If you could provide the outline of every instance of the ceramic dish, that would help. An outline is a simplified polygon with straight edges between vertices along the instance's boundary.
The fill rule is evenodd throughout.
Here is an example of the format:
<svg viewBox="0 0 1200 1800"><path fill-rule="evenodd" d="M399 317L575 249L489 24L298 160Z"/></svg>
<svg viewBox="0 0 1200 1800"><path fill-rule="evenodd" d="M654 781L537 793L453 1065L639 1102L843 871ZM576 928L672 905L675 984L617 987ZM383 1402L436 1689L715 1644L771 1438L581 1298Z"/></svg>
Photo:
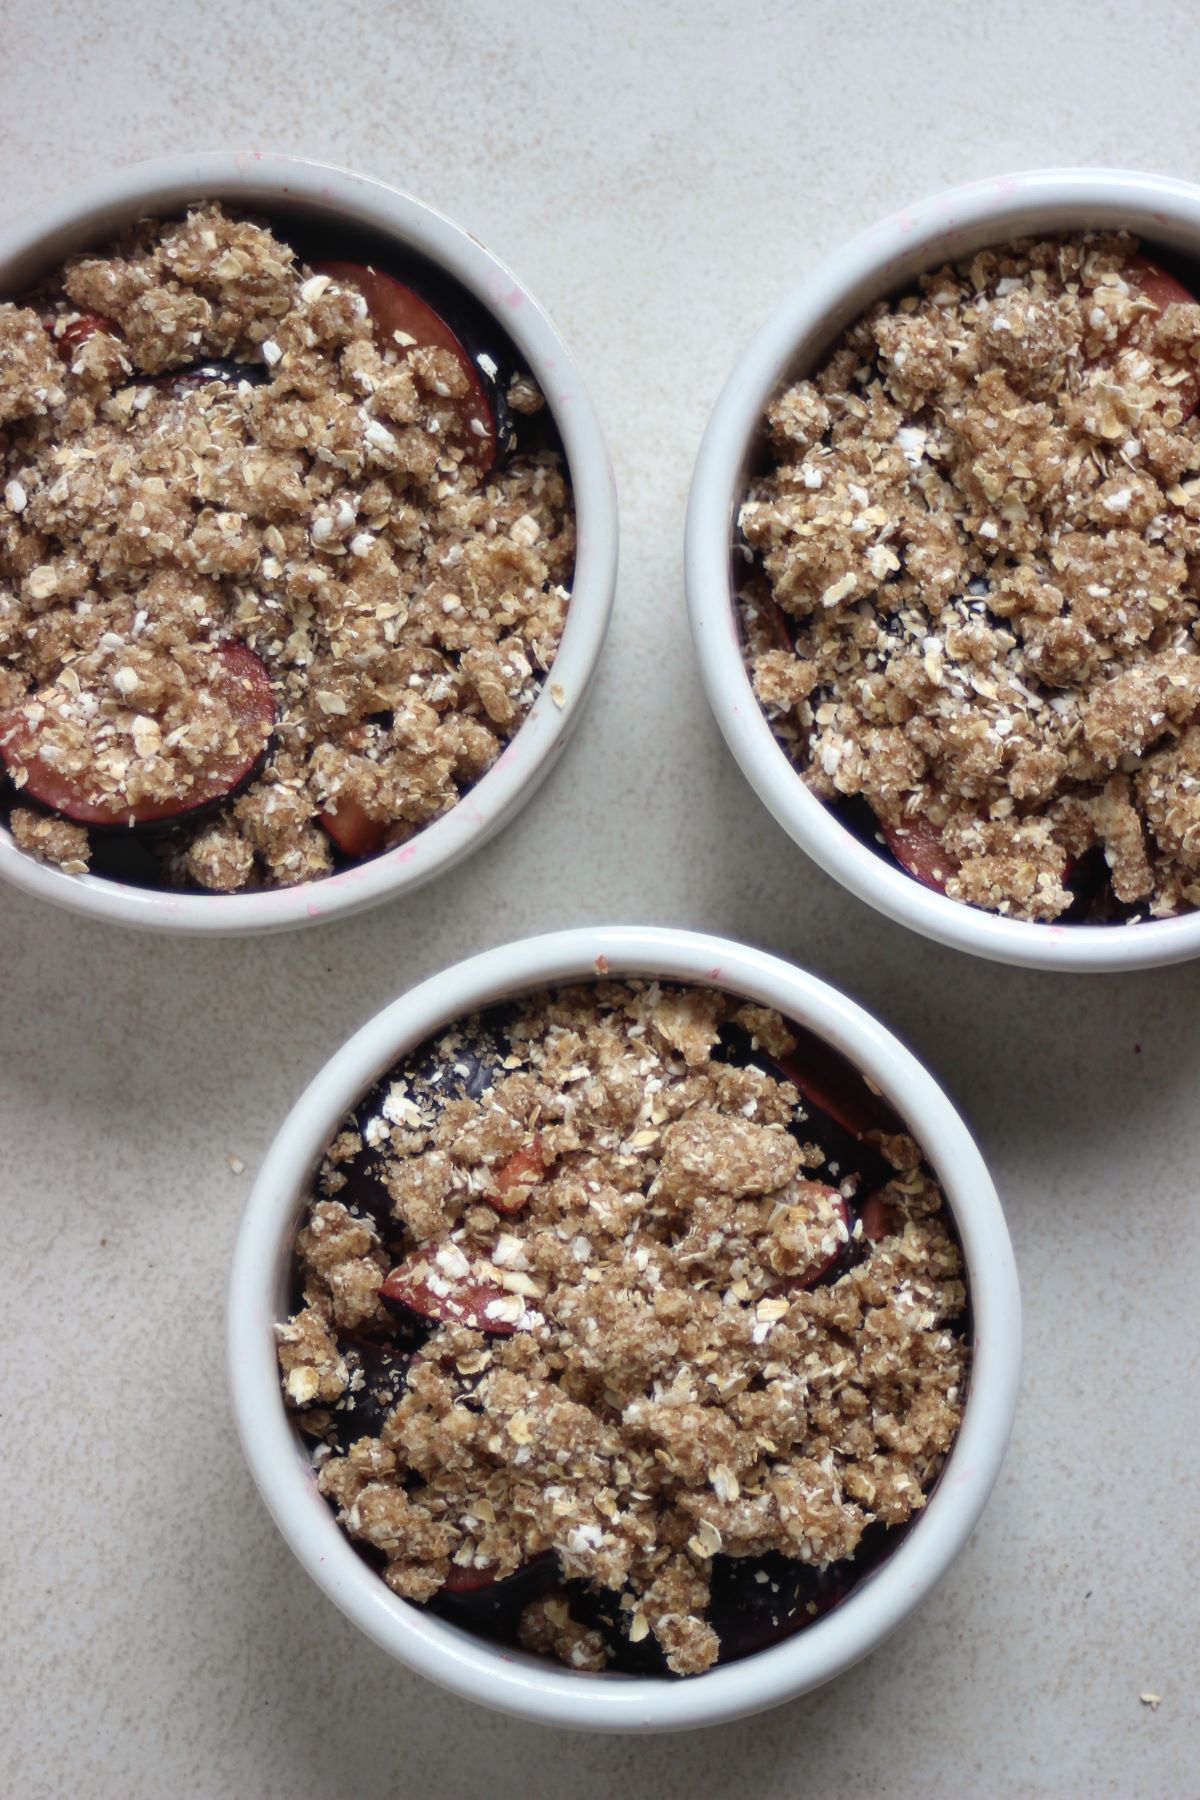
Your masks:
<svg viewBox="0 0 1200 1800"><path fill-rule="evenodd" d="M257 933L337 918L411 891L466 856L512 817L554 765L580 715L601 651L613 599L617 549L616 498L607 450L581 377L549 320L512 272L468 233L406 194L352 172L279 156L221 153L142 164L112 172L0 227L0 295L16 296L74 252L102 246L119 228L146 215L172 215L194 200L214 199L279 223L285 234L289 219L312 230L394 245L399 258L417 256L489 312L540 385L563 447L574 499L578 546L568 614L557 656L526 719L491 768L444 814L405 843L321 880L259 892L212 894L168 891L87 874L68 874L17 849L6 829L0 828L0 875L27 893L91 917L163 931L217 934Z"/></svg>
<svg viewBox="0 0 1200 1800"><path fill-rule="evenodd" d="M381 1012L332 1057L286 1119L259 1172L237 1242L229 1298L227 1351L234 1412L244 1452L264 1500L302 1566L349 1618L399 1661L465 1698L541 1723L609 1731L662 1731L718 1723L775 1705L826 1682L872 1650L915 1608L950 1565L977 1523L1002 1461L1013 1418L1020 1360L1020 1306L1010 1242L993 1184L966 1127L933 1077L882 1025L823 983L776 958L720 939L659 928L586 928L505 945L437 974ZM581 1674L475 1635L393 1594L350 1544L316 1487L309 1452L283 1402L274 1327L288 1312L293 1239L320 1156L344 1116L383 1071L442 1024L548 983L592 980L598 974L638 975L718 987L777 1010L842 1052L892 1103L923 1148L946 1197L964 1256L974 1339L969 1387L959 1433L927 1505L899 1546L834 1609L782 1643L683 1681L614 1674Z"/></svg>
<svg viewBox="0 0 1200 1800"><path fill-rule="evenodd" d="M754 694L745 667L735 599L735 522L762 436L765 408L782 387L813 369L843 331L875 300L911 289L918 274L1023 236L1120 228L1136 234L1152 257L1158 245L1178 262L1200 264L1200 188L1165 177L1101 169L1028 172L955 189L898 212L850 241L802 284L757 333L729 378L710 419L696 463L687 516L685 558L688 604L706 692L722 731L744 773L786 832L828 873L881 912L930 938L1001 962L1077 972L1133 969L1177 962L1200 954L1200 911L1132 924L1032 923L977 909L923 885L848 829L808 788L777 740Z"/></svg>

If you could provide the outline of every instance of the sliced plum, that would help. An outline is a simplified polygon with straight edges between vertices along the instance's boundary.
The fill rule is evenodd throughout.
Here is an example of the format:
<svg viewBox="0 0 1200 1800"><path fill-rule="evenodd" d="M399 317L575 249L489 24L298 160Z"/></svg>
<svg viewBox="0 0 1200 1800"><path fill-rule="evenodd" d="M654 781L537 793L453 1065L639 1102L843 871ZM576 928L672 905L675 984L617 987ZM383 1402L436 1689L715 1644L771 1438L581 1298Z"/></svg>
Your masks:
<svg viewBox="0 0 1200 1800"><path fill-rule="evenodd" d="M84 313L65 319L53 314L43 317L42 324L53 340L57 351L64 361L69 361L75 350L93 334L102 331L119 338L121 334L115 322L106 316L96 313Z"/></svg>
<svg viewBox="0 0 1200 1800"><path fill-rule="evenodd" d="M800 1091L805 1117L794 1121L789 1130L800 1142L817 1144L826 1158L821 1166L805 1173L837 1189L848 1176L859 1174L865 1187L884 1184L892 1171L866 1134L873 1129L899 1130L899 1120L881 1097L874 1095L850 1062L812 1034L798 1033L795 1049L785 1057L773 1058L739 1025L721 1027L721 1045L727 1060L743 1066L756 1066L777 1079L789 1081Z"/></svg>
<svg viewBox="0 0 1200 1800"><path fill-rule="evenodd" d="M336 808L318 815L318 822L345 856L357 861L376 855L385 847L389 833L394 829L394 822L374 818L355 800L345 796L338 801Z"/></svg>
<svg viewBox="0 0 1200 1800"><path fill-rule="evenodd" d="M946 848L939 832L929 821L920 819L902 827L879 824L892 855L904 871L932 890L945 894L948 880L962 866ZM1064 920L1076 921L1088 915L1100 901L1108 884L1108 871L1101 854L1098 861L1090 851L1085 857L1066 856L1061 881L1074 895L1071 907L1060 917Z"/></svg>
<svg viewBox="0 0 1200 1800"><path fill-rule="evenodd" d="M780 1065L808 1102L831 1117L857 1140L872 1129L895 1131L901 1129L901 1121L886 1099L870 1087L856 1066L831 1045L813 1033L794 1026L795 1047L779 1060Z"/></svg>
<svg viewBox="0 0 1200 1800"><path fill-rule="evenodd" d="M878 1190L868 1195L859 1208L859 1217L863 1237L866 1241L874 1243L896 1233L900 1227L899 1214Z"/></svg>
<svg viewBox="0 0 1200 1800"><path fill-rule="evenodd" d="M519 1213L529 1202L532 1188L542 1180L547 1168L542 1141L537 1133L528 1146L521 1147L493 1172L491 1183L483 1195L494 1209L509 1216Z"/></svg>
<svg viewBox="0 0 1200 1800"><path fill-rule="evenodd" d="M40 728L47 717L31 718L29 699L0 716L0 758L26 798L78 824L98 828L155 827L192 817L230 797L252 779L262 763L276 714L269 674L259 657L245 644L229 640L216 648L210 660L211 675L197 688L197 705L220 703L228 708L236 729L233 743L193 774L187 795L126 806L106 796L100 801L89 796L86 773L76 774L59 768L42 752Z"/></svg>
<svg viewBox="0 0 1200 1800"><path fill-rule="evenodd" d="M720 1662L725 1664L776 1644L810 1624L840 1601L854 1584L845 1565L822 1569L774 1551L756 1557L715 1556L712 1561L708 1618L720 1641Z"/></svg>
<svg viewBox="0 0 1200 1800"><path fill-rule="evenodd" d="M342 794L318 816L318 822L344 856L352 860L362 860L380 853L388 844L389 838L397 839L403 834L400 822L392 818L380 818L373 815L357 800L347 794ZM387 710L360 721L342 737L343 747L360 754L372 755L383 745L394 720L394 714Z"/></svg>
<svg viewBox="0 0 1200 1800"><path fill-rule="evenodd" d="M524 1607L543 1596L558 1580L558 1560L551 1550L532 1558L508 1576L498 1579L492 1571L453 1563L442 1587L429 1603L431 1610L467 1629L492 1634L514 1635Z"/></svg>
<svg viewBox="0 0 1200 1800"><path fill-rule="evenodd" d="M503 1287L487 1269L472 1266L457 1245L448 1242L411 1254L391 1270L380 1288L380 1297L388 1304L427 1320L464 1326L494 1336L510 1336L519 1330L530 1330L541 1316L531 1312L522 1296Z"/></svg>
<svg viewBox="0 0 1200 1800"><path fill-rule="evenodd" d="M447 350L457 358L468 385L468 393L456 403L461 419L461 438L471 458L485 475L495 462L501 426L498 388L493 383L491 394L485 373L446 319L411 287L370 265L338 261L318 262L316 270L340 284L356 287L366 302L381 350L407 352L419 346Z"/></svg>
<svg viewBox="0 0 1200 1800"><path fill-rule="evenodd" d="M947 850L938 829L925 819L915 819L901 827L881 822L881 827L889 849L901 868L923 885L939 893L945 893L948 880L959 868L958 862Z"/></svg>
<svg viewBox="0 0 1200 1800"><path fill-rule="evenodd" d="M1132 258L1128 277L1131 287L1152 305L1154 311L1144 313L1131 325L1118 341L1117 354L1127 348L1141 350L1147 347L1157 318L1173 303L1197 305L1197 296L1152 259L1139 253ZM1174 388L1185 420L1194 412L1200 400L1200 374L1188 373Z"/></svg>
<svg viewBox="0 0 1200 1800"><path fill-rule="evenodd" d="M1161 313L1172 303L1192 304L1196 302L1196 295L1160 265L1144 254L1138 253L1131 260L1130 284L1146 299L1154 305L1156 313Z"/></svg>

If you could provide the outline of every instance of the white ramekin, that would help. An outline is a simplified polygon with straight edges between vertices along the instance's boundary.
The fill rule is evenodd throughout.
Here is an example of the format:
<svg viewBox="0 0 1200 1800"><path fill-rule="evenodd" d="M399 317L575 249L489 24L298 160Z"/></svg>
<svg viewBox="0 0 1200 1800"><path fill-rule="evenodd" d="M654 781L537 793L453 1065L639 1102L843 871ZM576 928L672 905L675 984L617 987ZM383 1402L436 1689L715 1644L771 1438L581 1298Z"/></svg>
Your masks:
<svg viewBox="0 0 1200 1800"><path fill-rule="evenodd" d="M802 284L758 331L725 385L707 426L695 466L687 514L685 553L687 598L704 684L722 732L748 780L785 830L818 864L861 898L892 918L935 940L1000 962L1076 972L1127 970L1177 962L1200 954L1200 913L1131 925L1033 924L978 910L927 888L863 844L805 786L759 707L744 665L735 600L734 527L766 406L778 388L811 370L842 331L876 299L908 288L921 272L1023 235L1118 227L1200 260L1200 187L1171 178L1126 171L1048 170L1021 173L957 188L904 209L852 239Z"/></svg>
<svg viewBox="0 0 1200 1800"><path fill-rule="evenodd" d="M394 241L400 254L414 249L456 280L499 319L541 386L563 441L574 496L578 544L572 598L558 655L530 714L496 762L450 812L392 851L319 881L287 889L240 895L196 895L144 889L98 876L66 874L18 850L7 831L0 828L0 875L31 894L94 918L162 931L218 935L259 933L330 920L411 891L476 849L515 814L549 772L579 719L603 644L615 591L618 525L615 486L604 438L580 374L549 319L516 276L472 235L403 192L349 171L272 153L210 153L137 164L110 172L0 226L0 296L13 297L72 253L100 246L126 223L148 214L177 211L191 201L214 198L285 221L288 216L371 230Z"/></svg>
<svg viewBox="0 0 1200 1800"><path fill-rule="evenodd" d="M633 1732L662 1731L719 1723L776 1705L826 1682L872 1650L912 1611L950 1565L978 1520L1002 1462L1015 1411L1020 1356L1020 1304L1010 1240L995 1189L970 1133L935 1080L902 1044L866 1012L814 977L766 953L713 937L664 928L589 927L504 945L438 973L382 1011L339 1050L297 1102L266 1156L248 1203L234 1254L227 1327L230 1384L238 1432L254 1478L276 1523L305 1569L349 1618L402 1663L461 1696L529 1720L584 1729ZM589 979L597 974L653 976L715 985L779 1009L847 1054L890 1099L924 1149L941 1181L963 1244L974 1320L974 1359L961 1431L929 1505L896 1551L837 1608L789 1641L698 1677L677 1681L612 1674L588 1675L485 1641L394 1595L353 1549L317 1490L304 1445L282 1404L273 1323L286 1315L291 1244L320 1156L344 1114L394 1061L447 1021L545 983Z"/></svg>

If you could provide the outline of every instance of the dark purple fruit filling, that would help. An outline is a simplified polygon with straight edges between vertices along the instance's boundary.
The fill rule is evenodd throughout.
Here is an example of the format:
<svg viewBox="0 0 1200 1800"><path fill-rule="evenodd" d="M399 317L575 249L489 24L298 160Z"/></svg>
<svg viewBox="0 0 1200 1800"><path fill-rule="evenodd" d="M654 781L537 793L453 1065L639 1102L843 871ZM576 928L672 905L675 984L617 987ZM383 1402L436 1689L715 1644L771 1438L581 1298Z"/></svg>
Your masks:
<svg viewBox="0 0 1200 1800"><path fill-rule="evenodd" d="M412 1349L395 1342L381 1342L364 1339L350 1340L343 1336L342 1345L351 1373L348 1391L329 1409L329 1427L323 1434L343 1454L362 1437L378 1438L390 1412L404 1392L413 1353Z"/></svg>
<svg viewBox="0 0 1200 1800"><path fill-rule="evenodd" d="M714 1558L710 1612L722 1641L721 1662L733 1661L774 1645L797 1632L837 1604L865 1573L861 1550L851 1562L820 1569L774 1552L756 1558Z"/></svg>
<svg viewBox="0 0 1200 1800"><path fill-rule="evenodd" d="M452 1058L447 1061L433 1042L419 1047L410 1059L377 1082L347 1121L362 1145L352 1156L334 1161L342 1183L335 1196L352 1211L387 1221L391 1201L385 1180L386 1161L384 1152L391 1126L404 1117L391 1100L392 1089L401 1083L406 1101L428 1116L437 1115L449 1100L463 1098L478 1099L491 1087L511 1049L504 1034L512 1009L495 1009L477 1032L451 1040Z"/></svg>
<svg viewBox="0 0 1200 1800"><path fill-rule="evenodd" d="M484 1572L453 1567L443 1587L428 1604L439 1615L469 1631L503 1641L515 1642L521 1614L527 1605L541 1597L559 1583L558 1557L548 1552L536 1557L507 1577L497 1579Z"/></svg>

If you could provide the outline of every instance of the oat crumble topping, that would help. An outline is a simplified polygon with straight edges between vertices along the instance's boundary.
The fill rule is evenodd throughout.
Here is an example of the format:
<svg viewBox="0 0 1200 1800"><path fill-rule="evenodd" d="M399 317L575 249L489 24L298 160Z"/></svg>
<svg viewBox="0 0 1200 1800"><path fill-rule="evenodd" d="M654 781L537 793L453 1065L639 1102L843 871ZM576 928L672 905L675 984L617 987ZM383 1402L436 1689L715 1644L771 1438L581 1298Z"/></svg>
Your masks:
<svg viewBox="0 0 1200 1800"><path fill-rule="evenodd" d="M0 303L0 747L16 787L35 792L31 758L58 771L86 810L58 807L83 824L125 824L230 795L220 811L158 840L161 881L223 891L294 884L327 874L335 862L326 820L358 820L362 855L403 841L448 810L492 764L527 714L560 642L574 557L573 511L559 456L537 445L485 467L462 364L453 352L384 333L354 285L313 272L270 229L203 203L178 222L144 221L108 250L73 259L25 302ZM74 871L95 861L97 839L17 797L10 825L20 847ZM222 664L227 645L244 646L265 664L265 708L245 667ZM507 398L514 413L532 418L542 401L528 373L517 373Z"/></svg>
<svg viewBox="0 0 1200 1800"><path fill-rule="evenodd" d="M1068 883L1092 865L1124 908L1159 917L1200 905L1200 665L1196 640L1200 527L1200 307L1124 234L1018 242L923 276L918 292L874 305L841 339L813 377L790 386L769 408L771 468L753 480L739 522L759 565L740 597L748 660L757 695L780 740L821 799L866 801L902 865L959 900L1034 921L1061 918L1077 898Z"/></svg>
<svg viewBox="0 0 1200 1800"><path fill-rule="evenodd" d="M715 1568L774 1554L821 1571L853 1557L867 1531L902 1525L921 1508L960 1423L968 1363L963 1268L938 1186L903 1132L874 1133L882 1186L867 1197L851 1172L829 1187L827 1152L807 1134L816 1115L773 1061L796 1044L780 1015L709 990L604 982L532 996L512 1009L501 1030L480 1017L450 1030L391 1074L331 1145L297 1241L298 1307L277 1332L285 1396L316 1443L317 1482L351 1537L372 1554L396 1594L435 1604L445 1585L546 1567L548 1584L521 1609L521 1643L580 1668L604 1668L614 1652L590 1599L607 1595L625 1641L658 1649L676 1675L704 1671L721 1654L720 1620L708 1614ZM723 1059L732 1032L768 1065ZM379 1343L393 1343L392 1379L379 1390ZM377 1401L358 1436L354 1413L369 1386ZM429 1333L405 1340L403 1319Z"/></svg>

